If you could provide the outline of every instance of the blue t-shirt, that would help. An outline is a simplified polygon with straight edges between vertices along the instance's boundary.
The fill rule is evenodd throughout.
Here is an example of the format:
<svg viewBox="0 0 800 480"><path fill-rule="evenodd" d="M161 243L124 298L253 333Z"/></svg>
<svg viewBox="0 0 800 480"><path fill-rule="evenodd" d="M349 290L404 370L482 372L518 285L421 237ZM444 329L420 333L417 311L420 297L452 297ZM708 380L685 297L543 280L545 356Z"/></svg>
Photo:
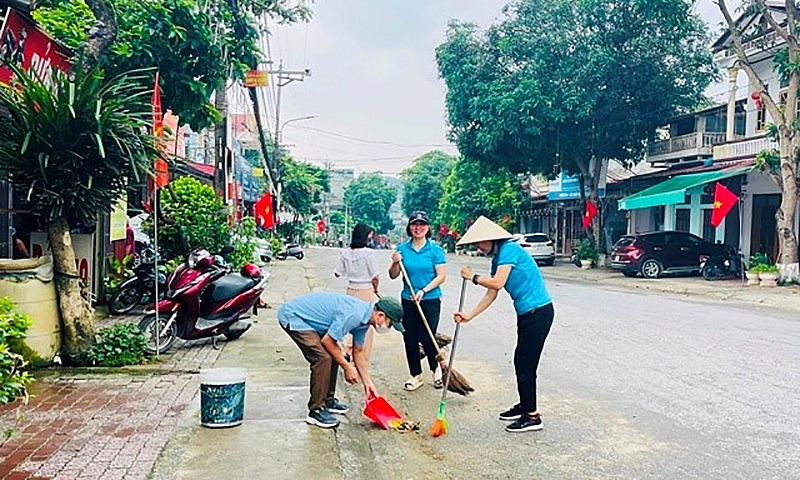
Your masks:
<svg viewBox="0 0 800 480"><path fill-rule="evenodd" d="M415 250L411 239L397 246L397 251L401 254L403 263L408 274L411 283L415 291L417 292L428 285L436 276L436 266L445 264L446 262L444 251L440 246L434 244L427 239L426 242L419 251ZM437 287L424 295L423 299L433 299L440 298L442 294L440 287ZM404 283L404 287L401 295L403 299L411 300L411 294L408 285Z"/></svg>
<svg viewBox="0 0 800 480"><path fill-rule="evenodd" d="M539 268L531 257L521 246L514 242L505 241L500 244L499 249L492 262L491 275L495 275L499 266L512 266L504 288L511 297L514 303L514 308L518 315L522 315L552 302L546 288Z"/></svg>
<svg viewBox="0 0 800 480"><path fill-rule="evenodd" d="M327 334L337 342L341 342L346 334L351 333L355 344L363 346L371 314L374 308L374 304L362 301L355 297L339 293L323 292L314 292L294 298L278 308L277 316L279 323L293 331L314 331L322 337Z"/></svg>

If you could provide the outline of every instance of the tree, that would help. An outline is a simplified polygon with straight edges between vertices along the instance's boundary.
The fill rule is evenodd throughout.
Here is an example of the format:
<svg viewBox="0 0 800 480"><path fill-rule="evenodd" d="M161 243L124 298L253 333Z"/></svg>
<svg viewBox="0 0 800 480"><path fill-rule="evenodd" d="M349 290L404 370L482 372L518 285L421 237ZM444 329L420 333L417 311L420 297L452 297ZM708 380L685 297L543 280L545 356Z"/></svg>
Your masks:
<svg viewBox="0 0 800 480"><path fill-rule="evenodd" d="M210 102L211 94L226 84L229 72L233 78L242 79L247 71L256 67L261 60L258 43L261 26L255 17L265 14L282 22L289 23L309 19L310 13L305 1L289 3L285 0L215 0L204 2L193 0L164 0L160 2L132 0L109 0L108 4L116 13L116 40L110 43L106 55L97 56L97 60L111 76L130 70L151 67L160 72L163 107L179 116L181 123L189 125L196 132L220 120L220 114ZM39 3L33 17L52 35L79 52L92 40L98 28L94 26L105 1L63 0L50 0ZM153 77L145 80L152 89ZM103 25L111 24L111 20L104 20Z"/></svg>
<svg viewBox="0 0 800 480"><path fill-rule="evenodd" d="M761 16L763 23L755 27L755 31L744 32L745 25L737 24L731 15L725 0L718 0L717 4L727 24L733 50L737 58L737 66L746 72L752 89L758 96L772 119L772 133L778 140L779 152L763 152L758 157L758 164L782 190L781 203L776 214L776 225L779 242L779 253L777 261L781 281L791 281L796 282L800 280L800 266L798 262L798 244L794 227L797 210L797 162L800 149L800 126L795 108L785 108L785 105L793 106L797 104L800 85L800 41L798 37L798 8L795 1L786 0L784 9L767 8L766 0L746 0L743 6L750 13ZM757 62L763 61L761 57L748 56L744 42L754 37L758 39L769 31L774 31L783 44L775 56L774 65L780 78L788 84L785 101L767 90L766 80L757 73L753 66ZM767 47L766 41L757 44L763 48ZM773 48L771 42L768 47Z"/></svg>
<svg viewBox="0 0 800 480"><path fill-rule="evenodd" d="M414 160L413 165L400 173L404 188L403 203L403 211L409 217L413 211L421 210L428 213L431 218L437 218L439 203L443 193L443 185L445 180L450 174L456 162L456 158L440 151L431 151Z"/></svg>
<svg viewBox="0 0 800 480"><path fill-rule="evenodd" d="M317 213L313 205L321 203L321 193L330 191L328 171L304 162L299 162L287 157L283 162L284 168L282 198L283 204L297 216L304 217Z"/></svg>
<svg viewBox="0 0 800 480"><path fill-rule="evenodd" d="M377 173L369 173L361 175L347 186L344 193L344 201L353 216L357 221L369 224L380 234L385 234L395 226L387 213L397 197L396 189L392 187Z"/></svg>
<svg viewBox="0 0 800 480"><path fill-rule="evenodd" d="M595 204L601 205L597 190L603 165L611 160L627 163L637 162L644 156L646 143L665 119L695 107L703 98L702 91L715 76L705 26L684 0L522 0L504 8L505 19L484 33L471 23L451 23L445 42L437 48L437 62L448 89L446 100L451 135L462 154L486 164L507 167L511 172L556 175L559 171L581 175ZM596 242L600 236L599 219L594 222Z"/></svg>
<svg viewBox="0 0 800 480"><path fill-rule="evenodd" d="M47 85L31 74L16 70L14 85L0 85L0 103L9 117L0 122L0 171L7 176L14 188L26 197L33 214L42 219L52 251L63 330L65 359L74 361L89 347L94 337L93 314L88 300L82 297L70 232L71 224L81 223L95 225L98 214L111 211L119 198L126 195L130 184L141 179L151 171L152 160L157 153L152 137L145 134L151 115L148 92L142 90L136 73L105 80L97 69L74 68L72 81L66 74L55 71Z"/></svg>
<svg viewBox="0 0 800 480"><path fill-rule="evenodd" d="M439 213L435 222L444 224L460 233L464 232L470 223L482 215L495 220L506 228L510 227L511 220L515 217L516 209L521 200L518 191L514 187L514 176L504 169L494 169L483 163L462 158L456 162L452 171L445 181L443 192L438 208Z"/></svg>

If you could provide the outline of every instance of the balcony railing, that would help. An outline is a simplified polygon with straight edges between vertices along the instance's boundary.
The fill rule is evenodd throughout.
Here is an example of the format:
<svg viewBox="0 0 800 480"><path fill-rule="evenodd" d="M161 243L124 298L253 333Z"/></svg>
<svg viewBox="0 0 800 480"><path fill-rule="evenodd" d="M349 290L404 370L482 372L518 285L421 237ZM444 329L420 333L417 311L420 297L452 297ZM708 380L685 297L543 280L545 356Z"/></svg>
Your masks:
<svg viewBox="0 0 800 480"><path fill-rule="evenodd" d="M725 142L726 134L723 132L696 132L689 134L675 137L665 140L657 141L649 145L648 152L651 161L659 161L659 159L653 157L668 155L674 158L679 158L681 152L687 155L710 155L712 146Z"/></svg>
<svg viewBox="0 0 800 480"><path fill-rule="evenodd" d="M713 158L715 161L731 159L754 157L760 152L765 150L778 149L778 142L765 136L759 136L714 146L713 151Z"/></svg>

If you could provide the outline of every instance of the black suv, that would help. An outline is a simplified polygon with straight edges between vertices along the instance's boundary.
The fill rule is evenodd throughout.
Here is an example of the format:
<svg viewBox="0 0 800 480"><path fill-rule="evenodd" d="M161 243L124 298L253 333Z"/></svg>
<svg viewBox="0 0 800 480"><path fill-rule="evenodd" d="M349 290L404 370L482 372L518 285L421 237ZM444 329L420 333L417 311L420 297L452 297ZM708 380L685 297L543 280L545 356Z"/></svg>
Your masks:
<svg viewBox="0 0 800 480"><path fill-rule="evenodd" d="M701 266L701 258L722 253L726 246L708 242L690 233L677 231L661 231L622 236L611 249L611 267L621 271L626 276L633 277L640 273L644 278L658 278L663 273L699 273Z"/></svg>

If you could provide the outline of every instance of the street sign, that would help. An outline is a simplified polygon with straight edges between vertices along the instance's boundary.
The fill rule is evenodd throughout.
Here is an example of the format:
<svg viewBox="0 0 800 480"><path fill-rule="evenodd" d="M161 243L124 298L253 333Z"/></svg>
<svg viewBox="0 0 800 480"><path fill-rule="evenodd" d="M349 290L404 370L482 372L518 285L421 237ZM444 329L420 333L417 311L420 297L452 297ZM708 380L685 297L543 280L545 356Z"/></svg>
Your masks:
<svg viewBox="0 0 800 480"><path fill-rule="evenodd" d="M268 71L252 70L246 74L244 85L245 83L245 87L264 87L268 86Z"/></svg>

